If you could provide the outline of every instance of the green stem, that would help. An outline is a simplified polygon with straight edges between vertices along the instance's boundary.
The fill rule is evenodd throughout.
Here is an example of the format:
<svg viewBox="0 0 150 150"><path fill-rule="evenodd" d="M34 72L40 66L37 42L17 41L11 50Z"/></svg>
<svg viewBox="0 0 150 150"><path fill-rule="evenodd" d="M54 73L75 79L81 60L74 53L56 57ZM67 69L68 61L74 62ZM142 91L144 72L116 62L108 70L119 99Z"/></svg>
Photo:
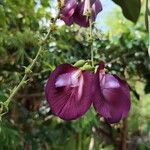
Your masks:
<svg viewBox="0 0 150 150"><path fill-rule="evenodd" d="M44 43L45 44L48 39L50 34L52 30L53 29L49 28L48 32L43 40L41 41L39 49L35 57L30 65L25 69L25 73L22 79L18 85L17 86L16 88L15 86L7 100L4 102L5 107L8 107L12 99L21 88L21 87L28 82L26 80L27 78L34 66L40 55L42 51L42 47ZM58 14L54 20L53 23L54 25L59 17L59 12Z"/></svg>
<svg viewBox="0 0 150 150"><path fill-rule="evenodd" d="M94 65L94 55L93 44L93 40L92 27L92 19L90 17L90 38L91 52L91 56L92 68Z"/></svg>
<svg viewBox="0 0 150 150"><path fill-rule="evenodd" d="M83 120L79 119L78 124L80 130L78 134L78 150L82 150L82 130L81 132L82 126L82 121Z"/></svg>
<svg viewBox="0 0 150 150"><path fill-rule="evenodd" d="M82 150L81 147L82 142L81 144L82 140L81 142L82 139L81 138L81 133L79 133L78 136L78 150Z"/></svg>
<svg viewBox="0 0 150 150"><path fill-rule="evenodd" d="M8 98L4 103L5 106L8 107L10 102L12 99L23 85L24 84L26 79L27 79L27 74L25 74L21 81L16 88L15 86L13 90L12 91L12 92Z"/></svg>

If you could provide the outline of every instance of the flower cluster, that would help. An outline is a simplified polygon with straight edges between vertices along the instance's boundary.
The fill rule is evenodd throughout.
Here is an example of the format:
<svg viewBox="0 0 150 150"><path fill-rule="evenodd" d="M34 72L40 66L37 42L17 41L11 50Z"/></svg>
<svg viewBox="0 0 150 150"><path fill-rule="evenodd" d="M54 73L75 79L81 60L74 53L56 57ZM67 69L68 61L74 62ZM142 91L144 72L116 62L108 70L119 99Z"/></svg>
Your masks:
<svg viewBox="0 0 150 150"><path fill-rule="evenodd" d="M53 113L61 118L65 120L69 120L76 119L84 115L93 103L95 109L99 114L105 118L108 123L117 123L123 118L127 116L130 108L130 91L127 83L123 80L118 77L118 76L106 73L105 72L105 66L104 62L101 62L95 74L91 72L78 68L69 64L62 64L57 67L51 74L47 82L45 90L46 96L47 99Z"/></svg>
<svg viewBox="0 0 150 150"><path fill-rule="evenodd" d="M78 0L80 1L76 0L64 0L64 4L63 9L62 7L60 14L61 12L61 19L68 25L70 25L74 23L78 24L80 26L84 27L88 27L90 23L89 24L90 17L93 23L94 22L98 13L101 11L102 11L102 6L100 1L98 0Z"/></svg>

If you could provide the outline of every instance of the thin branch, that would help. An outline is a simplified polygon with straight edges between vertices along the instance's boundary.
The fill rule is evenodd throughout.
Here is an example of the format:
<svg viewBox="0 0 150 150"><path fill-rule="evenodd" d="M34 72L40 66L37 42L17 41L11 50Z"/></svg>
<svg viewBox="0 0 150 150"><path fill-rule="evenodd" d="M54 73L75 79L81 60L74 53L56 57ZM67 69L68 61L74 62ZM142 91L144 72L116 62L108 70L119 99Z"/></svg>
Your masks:
<svg viewBox="0 0 150 150"><path fill-rule="evenodd" d="M44 93L35 93L31 94L19 94L18 96L18 93L16 97L20 99L21 98L37 98L45 96L44 95Z"/></svg>
<svg viewBox="0 0 150 150"><path fill-rule="evenodd" d="M135 52L133 51L129 53L122 54L122 56L120 57L115 58L110 61L106 63L106 65L118 62L119 61L121 60L119 59L124 59L130 56L131 55L135 54Z"/></svg>
<svg viewBox="0 0 150 150"><path fill-rule="evenodd" d="M127 118L123 119L123 125L121 133L121 150L127 150L127 141L128 129L128 125Z"/></svg>
<svg viewBox="0 0 150 150"><path fill-rule="evenodd" d="M45 38L41 41L39 49L35 57L30 65L26 68L25 69L25 73L21 81L17 86L16 88L15 86L7 100L4 102L5 107L8 107L12 99L20 89L23 85L27 83L27 81L26 81L28 76L31 72L31 71L33 68L40 55L41 55L43 43L44 45L48 39L50 34L52 30L52 28L50 27L47 34L46 34ZM53 19L53 23L54 25L59 17L59 12L58 14L54 20Z"/></svg>

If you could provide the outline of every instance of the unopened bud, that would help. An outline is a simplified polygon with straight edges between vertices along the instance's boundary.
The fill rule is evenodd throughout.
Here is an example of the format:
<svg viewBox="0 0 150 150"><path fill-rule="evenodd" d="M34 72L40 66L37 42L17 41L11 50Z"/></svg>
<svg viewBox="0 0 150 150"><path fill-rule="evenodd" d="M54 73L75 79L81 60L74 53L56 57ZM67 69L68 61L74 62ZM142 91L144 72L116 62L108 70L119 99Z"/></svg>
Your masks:
<svg viewBox="0 0 150 150"><path fill-rule="evenodd" d="M81 67L87 62L84 60L80 60L78 61L73 65L76 67Z"/></svg>

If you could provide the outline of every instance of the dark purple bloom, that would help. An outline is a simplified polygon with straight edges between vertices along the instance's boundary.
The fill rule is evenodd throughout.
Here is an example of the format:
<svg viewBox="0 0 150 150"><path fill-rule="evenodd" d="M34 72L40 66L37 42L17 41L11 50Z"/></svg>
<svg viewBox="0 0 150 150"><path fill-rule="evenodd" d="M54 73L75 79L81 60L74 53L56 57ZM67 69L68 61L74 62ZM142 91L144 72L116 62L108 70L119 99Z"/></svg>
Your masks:
<svg viewBox="0 0 150 150"><path fill-rule="evenodd" d="M95 89L96 87L95 93L94 106L95 108L98 112L100 114L105 118L108 123L116 123L120 121L123 118L127 116L130 108L130 91L127 83L123 80L118 77L118 76L110 74L105 74L104 69L104 63L102 62L99 67L95 76Z"/></svg>
<svg viewBox="0 0 150 150"><path fill-rule="evenodd" d="M70 25L74 23L74 22L80 26L84 27L88 27L89 26L89 22L90 18L91 17L93 22L95 21L97 15L101 10L102 12L102 6L100 1L98 0L81 0L78 2L75 0L65 0L65 4L62 10L61 11L61 16L62 14L61 19L68 25ZM91 10L91 16L88 16L87 15Z"/></svg>
<svg viewBox="0 0 150 150"><path fill-rule="evenodd" d="M53 113L61 118L65 120L70 120L75 119L82 116L88 110L91 105L93 96L93 90L91 84L92 86L93 80L93 74L87 71L82 71L79 69L69 64L62 64L57 67L51 74L46 85L45 91L46 95L46 97L51 108Z"/></svg>
<svg viewBox="0 0 150 150"><path fill-rule="evenodd" d="M61 18L67 25L71 25L73 22L73 17L72 17L74 13L77 6L77 0L64 0L64 6L61 11L60 14L61 12Z"/></svg>
<svg viewBox="0 0 150 150"><path fill-rule="evenodd" d="M87 2L87 0L83 0L85 1L79 3L77 6L77 7L73 16L74 22L83 27L88 27L89 25L89 23L90 17L86 16L86 12L89 13L87 12L91 10L88 8L89 3L88 5ZM91 14L92 21L93 23L96 19L97 14L101 11L102 11L102 6L99 0L91 0L91 2L90 6L92 10Z"/></svg>

